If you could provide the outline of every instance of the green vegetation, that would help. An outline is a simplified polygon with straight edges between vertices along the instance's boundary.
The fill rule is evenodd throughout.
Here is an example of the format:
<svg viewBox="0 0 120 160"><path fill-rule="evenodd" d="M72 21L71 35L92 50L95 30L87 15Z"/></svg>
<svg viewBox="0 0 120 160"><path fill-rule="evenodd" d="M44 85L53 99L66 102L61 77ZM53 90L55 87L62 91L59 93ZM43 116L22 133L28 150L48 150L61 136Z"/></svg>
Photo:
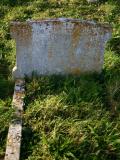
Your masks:
<svg viewBox="0 0 120 160"><path fill-rule="evenodd" d="M93 20L99 22L107 22L111 24L113 28L113 34L112 38L106 47L104 68L101 74L83 75L79 77L69 76L64 77L62 76L54 76L37 78L33 77L32 80L26 79L27 85L26 83L27 94L25 98L25 103L26 103L24 116L23 137L21 151L21 160L27 159L30 160L80 160L78 159L87 160L119 160L120 158L120 99L120 0L99 0L99 2L94 4L89 4L84 0L23 0L1 0L0 7L0 158L4 157L6 139L9 123L12 115L11 102L13 91L13 81L11 77L11 71L15 63L15 42L10 37L9 27L10 25L10 21L15 20L24 21L28 19L39 19L61 17L81 18L82 19Z"/></svg>
<svg viewBox="0 0 120 160"><path fill-rule="evenodd" d="M9 81L9 80L5 78L1 75L0 76L0 158L3 157L5 150L6 138L7 136L9 123L11 119L12 113L11 103L11 99L13 92L13 88L14 88L12 80Z"/></svg>

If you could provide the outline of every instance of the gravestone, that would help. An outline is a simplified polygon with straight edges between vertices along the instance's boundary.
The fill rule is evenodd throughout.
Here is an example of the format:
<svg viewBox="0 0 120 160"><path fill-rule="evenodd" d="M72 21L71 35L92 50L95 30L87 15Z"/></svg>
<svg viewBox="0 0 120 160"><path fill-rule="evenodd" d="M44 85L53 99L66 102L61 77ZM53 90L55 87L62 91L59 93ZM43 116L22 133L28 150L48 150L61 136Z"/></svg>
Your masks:
<svg viewBox="0 0 120 160"><path fill-rule="evenodd" d="M98 0L87 0L87 2L92 3L98 2Z"/></svg>
<svg viewBox="0 0 120 160"><path fill-rule="evenodd" d="M107 24L99 24L92 22L76 19L72 19L61 18L57 19L52 19L35 21L19 22L11 22L11 36L15 39L16 43L16 66L13 70L13 74L14 78L24 78L25 75L30 76L34 71L38 75L66 74L72 74L77 75L82 73L93 72L101 72L102 66L103 66L104 54L105 45L108 40L111 36L112 28Z"/></svg>

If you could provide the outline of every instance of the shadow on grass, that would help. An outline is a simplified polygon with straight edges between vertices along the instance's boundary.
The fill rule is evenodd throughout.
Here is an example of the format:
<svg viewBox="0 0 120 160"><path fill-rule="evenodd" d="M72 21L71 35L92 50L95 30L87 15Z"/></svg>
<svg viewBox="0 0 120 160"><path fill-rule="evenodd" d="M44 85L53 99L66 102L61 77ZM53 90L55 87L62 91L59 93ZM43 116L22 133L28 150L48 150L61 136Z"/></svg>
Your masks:
<svg viewBox="0 0 120 160"><path fill-rule="evenodd" d="M31 127L27 125L27 126L23 124L22 135L21 152L20 160L24 160L31 154L32 150L37 143L38 142L40 141L40 135L38 135L33 131Z"/></svg>
<svg viewBox="0 0 120 160"><path fill-rule="evenodd" d="M5 151L5 145L4 144L6 143L6 139L8 132L8 127L5 127L3 131L1 132L0 133L0 144L4 149Z"/></svg>
<svg viewBox="0 0 120 160"><path fill-rule="evenodd" d="M5 42L1 42L0 46L2 50L2 55L0 61L0 99L4 99L4 100L6 99L13 94L13 88L14 90L13 81L11 77L10 79L10 72L11 74L10 67L10 60L9 60L5 57L7 56L6 53L10 51L9 50L11 51L11 48L5 46Z"/></svg>
<svg viewBox="0 0 120 160"><path fill-rule="evenodd" d="M1 100L5 100L9 98L10 97L12 97L14 89L14 84L13 80L8 80L6 79L2 76L0 76L0 98Z"/></svg>
<svg viewBox="0 0 120 160"><path fill-rule="evenodd" d="M118 88L114 88L115 87L113 84L117 82L119 82L119 76L118 72L114 72L117 70L115 70L116 66L107 71L104 70L101 74L84 75L80 76L57 76L55 75L50 77L46 76L38 78L34 78L31 82L27 79L28 84L26 89L28 90L25 99L25 109L26 111L27 107L37 99L41 100L42 101L47 97L51 95L58 95L62 94L64 98L64 103L67 105L77 105L82 102L89 103L96 105L96 103L101 103L98 105L101 105L109 111L111 111L113 115L114 114L115 114L112 109L116 107L114 103L119 104L119 97L120 99L119 90L119 85ZM113 87L114 94L115 95L110 96L110 95L112 91L108 91L111 86ZM114 73L115 79L111 77L111 73L113 75Z"/></svg>
<svg viewBox="0 0 120 160"><path fill-rule="evenodd" d="M90 101L97 96L98 96L99 92L98 94L99 91L101 95L101 90L100 83L102 83L103 79L103 78L102 74L94 74L90 75L73 76L67 75L69 76L59 76L55 75L51 76L43 76L39 78L34 78L33 76L32 80L25 79L28 84L26 89L28 90L27 94L25 99L26 107L38 97L43 100L47 95L58 95L63 92L64 92L68 95L66 101L66 103L71 103L71 105L74 105L77 100L77 102L80 100L88 102ZM78 96L77 94L78 91Z"/></svg>

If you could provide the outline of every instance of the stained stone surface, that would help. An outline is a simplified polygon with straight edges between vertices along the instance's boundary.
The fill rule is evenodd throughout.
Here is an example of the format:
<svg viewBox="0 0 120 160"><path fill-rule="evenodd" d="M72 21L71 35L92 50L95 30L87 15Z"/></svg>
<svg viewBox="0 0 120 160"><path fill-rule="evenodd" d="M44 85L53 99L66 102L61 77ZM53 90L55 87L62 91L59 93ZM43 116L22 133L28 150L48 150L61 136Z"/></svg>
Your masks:
<svg viewBox="0 0 120 160"><path fill-rule="evenodd" d="M16 120L13 124L13 121L10 125L8 135L7 144L7 148L5 156L5 160L19 160L20 156L20 152L21 138L22 126L22 122L20 121L17 122Z"/></svg>
<svg viewBox="0 0 120 160"><path fill-rule="evenodd" d="M24 85L25 84L24 80L20 79L17 79L15 83L15 85L13 99L12 105L15 111L14 113L14 117L10 124L8 133L6 149L5 158L5 160L19 160L20 158L20 150L21 142L22 126L22 115L24 102L23 100L25 92Z"/></svg>
<svg viewBox="0 0 120 160"><path fill-rule="evenodd" d="M92 3L98 2L100 0L87 0L87 2Z"/></svg>
<svg viewBox="0 0 120 160"><path fill-rule="evenodd" d="M104 54L105 45L108 40L111 36L112 28L107 24L99 24L92 22L75 19L58 18L60 19L52 19L35 21L19 22L11 22L11 34L14 39L15 37L16 45L16 66L13 70L13 74L14 78L23 78L25 75L30 76L34 71L38 75L64 74L75 74L73 75L89 72L100 72L103 66Z"/></svg>

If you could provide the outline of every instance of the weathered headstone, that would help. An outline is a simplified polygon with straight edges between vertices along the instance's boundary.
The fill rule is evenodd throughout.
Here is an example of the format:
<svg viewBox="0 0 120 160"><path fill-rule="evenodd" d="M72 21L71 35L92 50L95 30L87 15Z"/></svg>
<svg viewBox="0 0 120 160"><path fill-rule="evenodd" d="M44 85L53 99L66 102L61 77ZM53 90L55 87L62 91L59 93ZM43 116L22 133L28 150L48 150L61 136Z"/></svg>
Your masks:
<svg viewBox="0 0 120 160"><path fill-rule="evenodd" d="M16 39L16 66L13 70L13 76L16 78L23 78L25 75L30 76L34 71L39 75L63 74L79 74L89 72L100 72L102 68L103 64L104 56L104 50L106 42L110 38L111 34L111 27L107 24L99 24L92 22L75 19L66 19L61 18L57 19L52 19L36 21L28 21L24 23L22 22L12 22L11 27L11 33L12 37Z"/></svg>
<svg viewBox="0 0 120 160"><path fill-rule="evenodd" d="M92 3L98 2L98 0L87 0L87 2Z"/></svg>

